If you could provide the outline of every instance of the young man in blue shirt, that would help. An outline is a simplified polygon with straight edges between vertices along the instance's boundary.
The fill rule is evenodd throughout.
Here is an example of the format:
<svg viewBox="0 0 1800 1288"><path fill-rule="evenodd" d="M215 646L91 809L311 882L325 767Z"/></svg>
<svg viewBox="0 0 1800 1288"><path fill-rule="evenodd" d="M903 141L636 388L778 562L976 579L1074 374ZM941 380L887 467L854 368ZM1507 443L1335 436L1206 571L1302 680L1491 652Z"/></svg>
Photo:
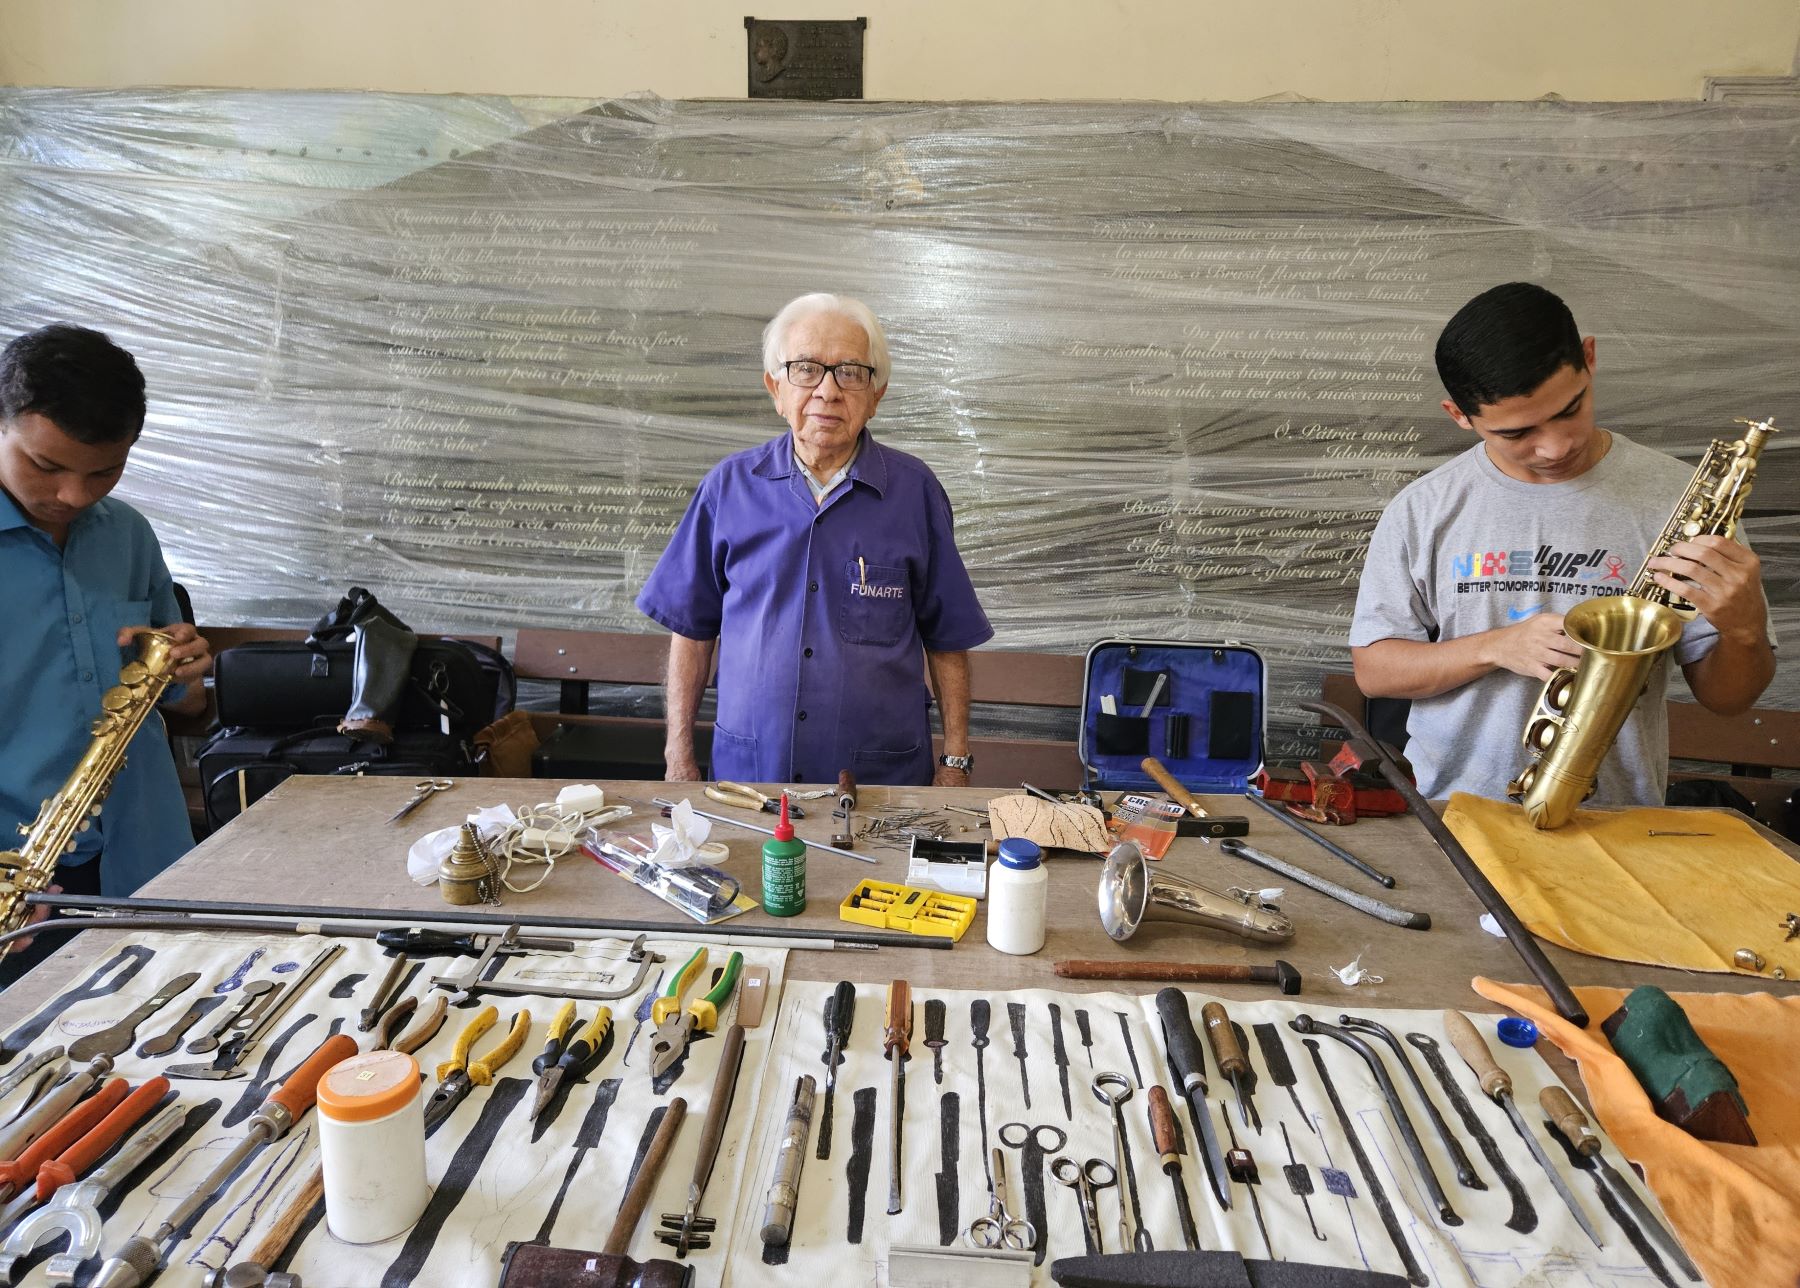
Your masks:
<svg viewBox="0 0 1800 1288"><path fill-rule="evenodd" d="M167 710L197 711L205 701L198 682L211 665L208 643L182 617L159 545L146 519L124 502L110 498L146 419L145 382L132 356L95 330L54 324L18 337L0 353L0 585L7 587L10 620L0 634L0 707L7 715L0 741L0 830L8 837L35 821L42 801L55 795L88 746L103 693L117 683L122 664L136 658L135 632L153 626L174 638L175 680L163 704ZM57 866L56 884L68 892L127 895L190 849L193 838L163 723L153 717L140 728L99 815Z"/></svg>

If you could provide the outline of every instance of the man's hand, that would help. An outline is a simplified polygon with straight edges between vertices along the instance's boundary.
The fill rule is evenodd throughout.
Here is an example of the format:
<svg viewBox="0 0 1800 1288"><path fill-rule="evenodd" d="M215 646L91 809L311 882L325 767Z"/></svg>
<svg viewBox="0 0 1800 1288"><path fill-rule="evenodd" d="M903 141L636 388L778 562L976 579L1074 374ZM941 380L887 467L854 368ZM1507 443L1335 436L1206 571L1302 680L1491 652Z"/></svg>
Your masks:
<svg viewBox="0 0 1800 1288"><path fill-rule="evenodd" d="M135 647L135 637L142 632L154 630L171 638L176 646L171 653L171 658L176 664L173 674L173 683L196 684L210 671L213 661L209 644L193 625L184 621L160 627L141 625L123 628L118 633L117 644L121 649Z"/></svg>
<svg viewBox="0 0 1800 1288"><path fill-rule="evenodd" d="M966 787L971 784L968 771L940 764L935 769L932 787Z"/></svg>
<svg viewBox="0 0 1800 1288"><path fill-rule="evenodd" d="M1763 640L1768 613L1760 576L1760 560L1755 552L1733 539L1709 534L1673 544L1668 554L1649 560L1656 584L1692 602L1721 635L1746 645Z"/></svg>
<svg viewBox="0 0 1800 1288"><path fill-rule="evenodd" d="M691 750L681 751L665 749L665 767L666 781L673 782L698 781L701 776L697 761Z"/></svg>
<svg viewBox="0 0 1800 1288"><path fill-rule="evenodd" d="M1577 666L1583 650L1563 633L1563 615L1545 610L1517 624L1491 632L1490 656L1494 665L1530 679L1545 680L1557 669Z"/></svg>

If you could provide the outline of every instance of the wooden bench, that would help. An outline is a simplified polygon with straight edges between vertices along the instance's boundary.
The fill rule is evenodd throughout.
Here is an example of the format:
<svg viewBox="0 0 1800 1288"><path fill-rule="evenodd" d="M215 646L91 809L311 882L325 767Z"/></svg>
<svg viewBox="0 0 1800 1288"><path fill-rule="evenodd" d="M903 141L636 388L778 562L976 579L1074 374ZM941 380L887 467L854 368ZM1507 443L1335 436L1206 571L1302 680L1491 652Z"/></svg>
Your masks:
<svg viewBox="0 0 1800 1288"><path fill-rule="evenodd" d="M665 725L662 719L591 713L590 685L660 686L663 682L668 648L666 635L526 628L519 631L514 652L515 667L521 680L551 681L560 685L558 711L530 713L541 738L548 738L559 724L600 725L612 736L607 753L660 776ZM971 697L974 704L1075 709L1080 705L1084 660L1079 656L978 650L971 654ZM1082 770L1074 741L983 736L970 739L975 762L973 786L1004 786L1026 781L1048 785L1077 786ZM704 763L710 756L711 723L701 721L696 731L696 755Z"/></svg>
<svg viewBox="0 0 1800 1288"><path fill-rule="evenodd" d="M1718 768L1703 770L1673 769L1671 779L1708 779L1726 782L1755 803L1759 819L1779 825L1787 796L1800 789L1800 780L1774 777L1776 771L1800 771L1800 711L1758 707L1734 717L1720 716L1693 702L1668 702L1670 760L1697 762ZM1363 719L1368 715L1370 701L1359 691L1352 675L1328 674L1323 677L1323 699ZM1381 737L1385 731L1371 728Z"/></svg>

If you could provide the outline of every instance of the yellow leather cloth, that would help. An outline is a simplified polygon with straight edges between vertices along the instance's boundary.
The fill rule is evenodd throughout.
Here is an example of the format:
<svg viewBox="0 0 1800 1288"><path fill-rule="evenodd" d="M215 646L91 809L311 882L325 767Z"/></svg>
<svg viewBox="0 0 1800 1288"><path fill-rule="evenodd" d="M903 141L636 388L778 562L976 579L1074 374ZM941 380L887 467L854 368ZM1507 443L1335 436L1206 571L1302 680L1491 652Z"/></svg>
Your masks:
<svg viewBox="0 0 1800 1288"><path fill-rule="evenodd" d="M1578 1029L1558 1016L1540 989L1475 978L1472 986L1481 996L1529 1018L1577 1065L1596 1119L1620 1150L1642 1169L1673 1230L1713 1288L1762 1288L1800 1284L1800 1098L1795 1085L1795 1054L1800 1051L1800 998L1753 994L1674 994L1703 1041L1737 1076L1759 1144L1754 1148L1701 1141L1657 1117L1645 1092L1607 1042L1598 1025L1624 1001L1625 990L1578 987L1575 992L1594 1020L1590 1029ZM1530 1122L1535 1106L1522 1108Z"/></svg>
<svg viewBox="0 0 1800 1288"><path fill-rule="evenodd" d="M1531 932L1559 946L1601 957L1695 970L1770 976L1780 966L1789 980L1800 980L1800 939L1786 940L1781 923L1786 913L1800 913L1800 864L1763 838L1744 817L1731 812L1640 808L1617 811L1579 811L1567 826L1550 832L1533 829L1520 806L1461 793L1453 794L1443 819ZM1763 972L1734 966L1735 951L1750 947L1767 961ZM1706 836L1650 836L1652 831L1710 833Z"/></svg>

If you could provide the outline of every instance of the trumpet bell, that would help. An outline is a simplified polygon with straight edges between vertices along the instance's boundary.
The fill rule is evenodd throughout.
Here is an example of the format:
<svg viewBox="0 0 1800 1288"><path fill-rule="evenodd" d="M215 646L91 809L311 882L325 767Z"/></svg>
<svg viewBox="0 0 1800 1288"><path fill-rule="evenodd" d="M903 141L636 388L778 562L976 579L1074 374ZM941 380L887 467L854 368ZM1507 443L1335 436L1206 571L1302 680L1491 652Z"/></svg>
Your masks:
<svg viewBox="0 0 1800 1288"><path fill-rule="evenodd" d="M1244 892L1221 893L1191 880L1161 871L1152 872L1139 846L1127 841L1115 847L1108 855L1099 881L1098 904L1102 924L1110 938L1121 943L1129 939L1147 922L1166 921L1221 930L1258 942L1280 943L1292 938L1293 924L1283 914L1258 904Z"/></svg>

